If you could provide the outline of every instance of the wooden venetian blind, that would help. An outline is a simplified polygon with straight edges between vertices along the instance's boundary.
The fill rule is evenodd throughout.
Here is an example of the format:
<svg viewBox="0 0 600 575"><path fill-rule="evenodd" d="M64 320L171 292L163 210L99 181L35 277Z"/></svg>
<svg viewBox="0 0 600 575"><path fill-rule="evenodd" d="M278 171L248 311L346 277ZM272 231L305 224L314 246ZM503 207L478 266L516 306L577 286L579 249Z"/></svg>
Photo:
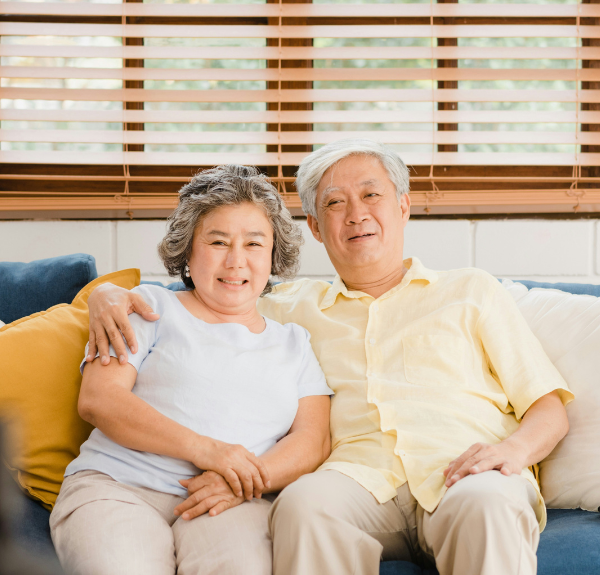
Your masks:
<svg viewBox="0 0 600 575"><path fill-rule="evenodd" d="M600 5L591 3L513 4L480 3L272 3L173 3L1 2L0 45L2 87L0 121L2 183L0 210L116 209L141 210L165 209L175 204L174 192L193 170L222 163L257 164L278 182L291 207L300 206L290 185L297 165L313 148L344 137L367 137L391 144L413 170L414 204L428 212L547 211L582 209L600 212L600 70Z"/></svg>

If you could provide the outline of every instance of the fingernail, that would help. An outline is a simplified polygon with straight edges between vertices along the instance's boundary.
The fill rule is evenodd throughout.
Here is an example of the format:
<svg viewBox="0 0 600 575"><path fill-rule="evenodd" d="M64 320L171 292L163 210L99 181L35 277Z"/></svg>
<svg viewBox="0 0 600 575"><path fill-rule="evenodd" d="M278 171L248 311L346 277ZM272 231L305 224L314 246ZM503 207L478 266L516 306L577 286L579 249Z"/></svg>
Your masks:
<svg viewBox="0 0 600 575"><path fill-rule="evenodd" d="M270 488L271 486L271 484L270 479L268 482L267 480L266 487Z"/></svg>
<svg viewBox="0 0 600 575"><path fill-rule="evenodd" d="M177 510L174 510L174 515L178 515L181 513Z"/></svg>
<svg viewBox="0 0 600 575"><path fill-rule="evenodd" d="M137 352L137 348L134 346L133 346L130 348L132 352L133 353L135 354Z"/></svg>
<svg viewBox="0 0 600 575"><path fill-rule="evenodd" d="M86 357L86 361L91 361L92 357L93 356L89 355Z"/></svg>
<svg viewBox="0 0 600 575"><path fill-rule="evenodd" d="M477 466L473 466L471 469L473 473L477 473L479 472L479 468Z"/></svg>
<svg viewBox="0 0 600 575"><path fill-rule="evenodd" d="M460 477L458 474L455 474L451 479L453 481L455 481L461 478Z"/></svg>
<svg viewBox="0 0 600 575"><path fill-rule="evenodd" d="M123 364L126 362L126 357L123 355L122 354L119 358L120 363Z"/></svg>
<svg viewBox="0 0 600 575"><path fill-rule="evenodd" d="M189 519L189 514L185 513L182 516L183 519L185 520Z"/></svg>
<svg viewBox="0 0 600 575"><path fill-rule="evenodd" d="M108 361L108 357L106 356L102 356L102 360L101 360L103 364L106 364Z"/></svg>

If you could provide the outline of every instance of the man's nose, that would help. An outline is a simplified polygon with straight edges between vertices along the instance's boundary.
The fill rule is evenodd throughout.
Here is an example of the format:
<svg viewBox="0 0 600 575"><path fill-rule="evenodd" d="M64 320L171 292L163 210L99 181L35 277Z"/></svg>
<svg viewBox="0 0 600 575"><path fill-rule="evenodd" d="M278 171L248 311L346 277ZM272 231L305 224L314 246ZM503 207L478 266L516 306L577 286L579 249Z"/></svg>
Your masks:
<svg viewBox="0 0 600 575"><path fill-rule="evenodd" d="M358 224L363 222L369 219L369 215L368 210L361 202L353 202L348 204L347 223L350 224Z"/></svg>

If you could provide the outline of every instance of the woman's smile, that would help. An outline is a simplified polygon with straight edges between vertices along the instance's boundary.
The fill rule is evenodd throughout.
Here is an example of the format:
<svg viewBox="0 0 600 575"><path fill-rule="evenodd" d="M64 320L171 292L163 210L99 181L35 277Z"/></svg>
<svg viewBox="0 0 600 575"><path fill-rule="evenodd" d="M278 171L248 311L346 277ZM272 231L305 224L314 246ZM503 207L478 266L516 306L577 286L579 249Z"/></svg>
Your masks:
<svg viewBox="0 0 600 575"><path fill-rule="evenodd" d="M239 278L217 278L219 282L220 282L228 286L237 287L242 287L249 282L248 281L247 279Z"/></svg>

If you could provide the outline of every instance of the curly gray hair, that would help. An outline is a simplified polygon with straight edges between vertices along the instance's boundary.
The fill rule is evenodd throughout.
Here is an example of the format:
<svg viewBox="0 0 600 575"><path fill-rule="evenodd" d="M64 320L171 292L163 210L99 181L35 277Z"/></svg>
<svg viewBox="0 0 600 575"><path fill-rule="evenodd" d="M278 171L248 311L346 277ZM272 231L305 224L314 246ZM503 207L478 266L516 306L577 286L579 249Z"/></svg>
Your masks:
<svg viewBox="0 0 600 575"><path fill-rule="evenodd" d="M365 155L377 157L387 172L391 182L395 185L397 197L399 201L402 195L409 193L409 173L407 167L394 150L388 146L376 141L364 139L345 139L330 143L309 154L300 164L295 185L302 202L302 206L305 213L317 218L316 200L318 185L326 171L332 166L348 156L355 155Z"/></svg>
<svg viewBox="0 0 600 575"><path fill-rule="evenodd" d="M179 203L168 219L168 227L166 235L158 246L158 252L170 276L179 276L188 289L194 289L194 284L191 277L185 277L185 267L191 254L194 231L206 215L222 206L250 203L263 209L273 228L274 240L271 274L283 279L293 279L299 268L300 247L303 242L301 230L292 218L276 188L256 168L238 165L223 165L199 173L179 191ZM271 292L272 285L270 279L261 295Z"/></svg>

